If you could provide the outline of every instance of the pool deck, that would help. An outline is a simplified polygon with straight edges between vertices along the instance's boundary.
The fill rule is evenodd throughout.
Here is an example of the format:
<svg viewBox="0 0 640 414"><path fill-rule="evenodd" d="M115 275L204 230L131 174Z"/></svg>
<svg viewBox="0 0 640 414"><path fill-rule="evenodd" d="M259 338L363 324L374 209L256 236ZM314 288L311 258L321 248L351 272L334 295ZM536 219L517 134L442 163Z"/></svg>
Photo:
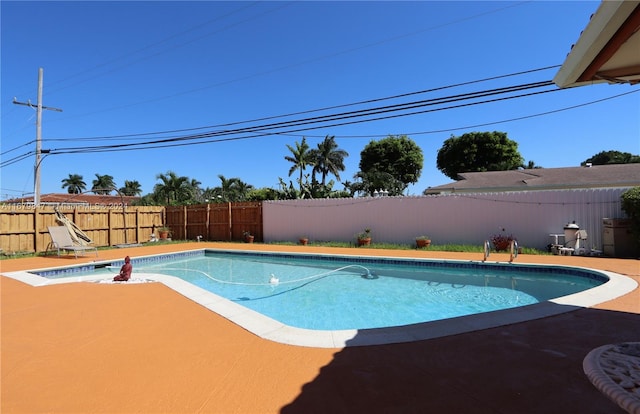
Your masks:
<svg viewBox="0 0 640 414"><path fill-rule="evenodd" d="M463 412L484 413L625 413L593 385L583 371L583 359L593 350L606 344L640 341L640 289L595 306L538 319L482 330L407 343L351 347L337 349L294 346L263 339L159 283L131 284L72 283L34 287L4 276L0 278L1 320L0 413L391 413ZM203 248L211 248L461 260L481 260L478 254L347 248L221 243L194 243L149 245L99 251L99 261ZM640 260L585 257L519 255L515 262L587 267L626 275L640 283ZM76 259L72 255L3 260L0 264L1 273L76 264L96 260L94 255ZM492 254L488 261L508 262L508 255Z"/></svg>

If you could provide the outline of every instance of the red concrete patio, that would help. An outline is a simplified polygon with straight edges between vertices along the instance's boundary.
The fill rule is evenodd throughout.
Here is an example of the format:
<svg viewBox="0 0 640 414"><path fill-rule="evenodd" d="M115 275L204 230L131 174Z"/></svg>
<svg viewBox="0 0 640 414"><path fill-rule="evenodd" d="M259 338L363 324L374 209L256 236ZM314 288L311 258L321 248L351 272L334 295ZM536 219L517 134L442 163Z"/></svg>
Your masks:
<svg viewBox="0 0 640 414"><path fill-rule="evenodd" d="M412 343L331 349L317 349L280 344L261 339L159 283L135 284L113 284L79 283L33 287L3 276L1 280L1 413L459 413L620 413L625 412L592 385L582 370L582 361L591 350L605 344L640 340L640 289L593 308L581 309L556 316L486 330ZM418 251L326 248L253 244L194 243L158 245L99 251L102 260L199 248L247 249L478 260L481 255ZM573 265L616 272L640 281L640 260L577 257L519 255L517 262ZM46 257L4 260L0 262L2 272L67 265L96 259L90 256L78 259ZM492 254L491 260L509 260L507 255Z"/></svg>

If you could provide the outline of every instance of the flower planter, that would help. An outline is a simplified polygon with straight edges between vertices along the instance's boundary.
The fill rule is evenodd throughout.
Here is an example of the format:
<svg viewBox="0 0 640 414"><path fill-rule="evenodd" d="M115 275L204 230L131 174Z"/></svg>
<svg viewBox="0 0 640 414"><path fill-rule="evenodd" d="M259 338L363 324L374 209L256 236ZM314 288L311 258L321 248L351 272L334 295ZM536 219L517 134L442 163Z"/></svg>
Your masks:
<svg viewBox="0 0 640 414"><path fill-rule="evenodd" d="M358 242L358 246L369 246L371 242L371 238L360 238L356 241Z"/></svg>
<svg viewBox="0 0 640 414"><path fill-rule="evenodd" d="M422 248L429 247L431 243L431 240L429 239L416 239L416 244L417 248Z"/></svg>
<svg viewBox="0 0 640 414"><path fill-rule="evenodd" d="M254 236L252 235L248 236L245 236L245 243L253 243L254 241Z"/></svg>
<svg viewBox="0 0 640 414"><path fill-rule="evenodd" d="M308 238L300 238L299 241L300 244L303 245L307 245L308 243Z"/></svg>
<svg viewBox="0 0 640 414"><path fill-rule="evenodd" d="M502 241L500 242L495 242L493 243L494 247L497 252L504 251L509 251L510 247L511 241Z"/></svg>
<svg viewBox="0 0 640 414"><path fill-rule="evenodd" d="M501 233L495 234L490 237L490 240L494 248L497 252L504 251L510 251L511 247L511 243L517 239L511 234L505 233L505 229L503 228Z"/></svg>

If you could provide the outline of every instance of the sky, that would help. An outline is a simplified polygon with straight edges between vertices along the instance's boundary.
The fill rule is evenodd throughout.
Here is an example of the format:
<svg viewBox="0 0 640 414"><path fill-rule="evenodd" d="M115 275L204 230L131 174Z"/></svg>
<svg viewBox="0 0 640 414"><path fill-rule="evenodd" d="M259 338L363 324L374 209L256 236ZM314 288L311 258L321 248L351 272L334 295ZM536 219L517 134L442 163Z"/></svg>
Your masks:
<svg viewBox="0 0 640 414"><path fill-rule="evenodd" d="M96 175L111 175L119 188L127 180L141 183L143 194L151 193L159 175L170 171L200 182L203 189L220 186L220 177L237 178L255 187L279 188L279 179L295 182L298 173L288 176L292 164L284 159L304 136L312 149L327 136L334 136L339 148L349 152L339 181L351 181L359 170L360 154L367 144L390 135L407 135L423 150L424 164L419 181L407 188L406 195L420 195L426 188L452 182L436 166L437 153L446 139L469 132L500 131L516 142L523 158L545 168L576 166L598 152L613 150L640 155L640 86L599 84L567 89L530 84L551 81L601 2L593 1L406 1L303 1L299 2L145 1L36 2L0 1L1 34L0 86L1 136L0 200L34 194L36 110L12 101L37 103L38 69L43 68L43 106L63 111L42 110L42 148L51 151L41 159L41 194L65 192L61 182L71 174L81 174L89 190ZM495 94L461 100L460 95L489 92ZM521 87L518 91L500 92L497 88ZM338 181L333 189L344 189Z"/></svg>

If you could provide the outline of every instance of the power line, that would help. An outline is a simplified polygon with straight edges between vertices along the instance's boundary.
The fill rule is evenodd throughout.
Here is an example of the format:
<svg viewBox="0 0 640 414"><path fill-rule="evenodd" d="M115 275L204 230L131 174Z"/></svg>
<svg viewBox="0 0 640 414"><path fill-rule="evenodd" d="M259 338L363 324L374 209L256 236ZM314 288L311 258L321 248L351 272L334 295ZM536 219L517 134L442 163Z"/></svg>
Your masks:
<svg viewBox="0 0 640 414"><path fill-rule="evenodd" d="M332 116L309 118L293 121L247 127L233 130L227 130L173 137L140 143L132 143L87 147L58 148L51 151L54 153L74 153L118 151L127 148L131 149L156 148L187 145L183 143L177 145L176 142L200 140L215 137L252 133L265 133L251 136L253 138L269 135L276 135L283 131L276 131L280 128L303 127L297 129L284 131L288 133L323 128L374 121L412 115L492 102L500 100L511 99L533 95L526 94L500 98L458 105L403 114L385 115L374 118L345 121L349 119L387 113L410 108L420 108L426 106L434 105L435 103L427 101L407 107L395 108L378 108L366 111L366 113L358 113L359 111L337 114ZM246 139L250 137L234 137L232 138L211 140L199 143L207 143L242 139ZM546 82L533 85L520 85L518 90L544 86ZM446 102L454 102L470 98L447 98ZM493 92L483 92L483 96L494 95L501 92L491 91ZM536 94L560 91L562 89L556 89L536 93ZM337 121L344 121L326 125L325 122ZM323 125L310 126L319 123ZM275 132L266 132L275 130Z"/></svg>
<svg viewBox="0 0 640 414"><path fill-rule="evenodd" d="M559 67L561 65L553 65L544 67L495 76L443 86L379 98L357 101L352 103L342 104L314 109L284 114L275 116L263 117L249 120L190 128L161 131L132 134L106 136L63 138L57 138L49 139L46 141L83 140L108 140L112 139L144 137L148 136L201 130L211 128L222 128L226 127L271 120L326 111L330 110L379 102L434 92L491 81L547 70Z"/></svg>
<svg viewBox="0 0 640 414"><path fill-rule="evenodd" d="M531 93L508 97L504 97L477 102L432 109L409 113L392 115L370 119L362 119L328 125L310 126L302 128L261 133L258 128L266 128L266 126L257 126L245 129L220 131L211 133L173 137L142 143L132 143L91 147L76 147L62 148L50 150L50 154L67 154L80 153L124 151L162 148L250 139L268 136L292 134L291 133L335 126L367 122L394 117L409 116L429 112L439 111L473 105L484 104L501 100L512 99L544 93L561 91L565 89L555 89L539 92ZM439 130L412 132L406 132L407 135L432 134L516 121L524 119L542 116L569 110L606 101L634 93L640 92L640 89L581 104L530 115L485 123ZM0 167L4 167L13 164L31 156L34 152L29 152L1 162ZM218 135L218 139L209 139L205 141L195 142L190 141L211 138ZM232 137L224 137L230 135L248 134L253 133L252 135L248 135ZM342 136L342 138L360 138L364 136ZM289 124L289 127L305 125L303 121L300 125Z"/></svg>
<svg viewBox="0 0 640 414"><path fill-rule="evenodd" d="M35 142L35 140L33 140L28 142L13 148L0 153L0 155L4 155L14 151L18 149L31 144Z"/></svg>
<svg viewBox="0 0 640 414"><path fill-rule="evenodd" d="M417 132L409 132L404 134L409 135L422 135L455 131L459 130L475 128L511 122L548 115L578 108L599 103L634 93L640 92L640 90L634 90L636 91L631 91L609 97L596 100L585 103L562 108L545 112L497 121L479 124L469 125L461 127L452 128L441 130L437 130Z"/></svg>
<svg viewBox="0 0 640 414"><path fill-rule="evenodd" d="M442 104L458 100L469 99L515 91L519 90L551 85L550 81L541 82L490 89L443 97L371 108L320 116L233 129L229 129L192 135L183 135L164 137L158 140L139 143L128 143L120 145L108 145L96 147L78 147L54 149L50 153L73 153L95 151L114 150L133 147L140 150L143 145L152 148L167 147L164 144L180 140L195 140L209 138L216 136L224 136L250 133L255 134L250 137L233 138L232 140L254 138L261 136L291 133L292 131L280 131L275 133L261 134L256 135L257 132L262 132L280 128L323 123L356 117L370 116L386 112L405 110L426 105ZM261 120L266 120L290 117L291 115L318 112L333 108L340 108L416 95L484 82L492 80L501 79L545 70L552 67L544 67L449 85L413 92L400 94L387 97L360 101L350 104L346 104L272 117L259 118L255 120L218 125L221 127L246 124ZM46 142L73 140L75 142L83 140L99 140L104 139L144 137L148 136L187 131L195 131L216 126L196 128L139 134L131 134L107 137L98 137L59 139L45 139ZM34 153L30 152L1 162L0 166L8 166L20 161ZM24 144L4 152L3 154L13 151L26 145ZM309 130L320 128L319 126L314 128L301 128L293 131ZM366 122L370 122L382 118L377 118ZM220 140L209 141L215 142Z"/></svg>
<svg viewBox="0 0 640 414"><path fill-rule="evenodd" d="M34 151L30 151L28 152L18 156L16 156L8 160L4 160L0 163L0 167L6 167L21 161L35 154L35 152Z"/></svg>

